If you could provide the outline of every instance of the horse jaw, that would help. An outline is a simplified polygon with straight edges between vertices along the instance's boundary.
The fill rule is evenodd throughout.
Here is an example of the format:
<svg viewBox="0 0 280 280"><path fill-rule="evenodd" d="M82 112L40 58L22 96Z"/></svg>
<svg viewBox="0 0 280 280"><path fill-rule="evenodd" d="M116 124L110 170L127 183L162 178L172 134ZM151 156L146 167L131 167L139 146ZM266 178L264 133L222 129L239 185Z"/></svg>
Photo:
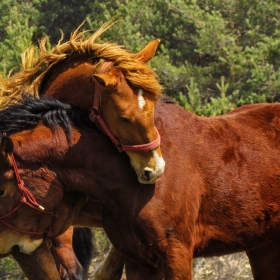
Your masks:
<svg viewBox="0 0 280 280"><path fill-rule="evenodd" d="M127 153L130 158L130 162L136 173L138 177L138 181L143 184L152 184L163 174L165 167L165 162L161 154L160 149L158 153L157 149L149 152L141 153L127 152Z"/></svg>
<svg viewBox="0 0 280 280"><path fill-rule="evenodd" d="M21 252L25 253L26 254L30 254L38 248L41 244L43 240L42 238L40 239L31 239L31 235L24 234L17 232L12 232L8 231L7 233L1 233L0 238L0 254L4 254L10 252L13 246L18 246Z"/></svg>

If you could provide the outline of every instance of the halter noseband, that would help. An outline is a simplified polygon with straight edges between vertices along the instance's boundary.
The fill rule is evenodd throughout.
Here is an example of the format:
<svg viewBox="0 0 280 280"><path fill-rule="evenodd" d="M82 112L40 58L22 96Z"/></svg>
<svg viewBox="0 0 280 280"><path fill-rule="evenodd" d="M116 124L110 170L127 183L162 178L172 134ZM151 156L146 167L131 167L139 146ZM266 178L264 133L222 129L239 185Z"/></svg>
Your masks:
<svg viewBox="0 0 280 280"><path fill-rule="evenodd" d="M144 152L152 150L156 148L160 145L160 135L157 129L156 128L157 137L155 140L149 143L138 145L122 145L118 139L114 136L105 122L101 115L100 101L101 91L100 85L95 81L94 96L93 106L92 110L89 115L90 120L93 122L97 121L100 125L106 134L112 141L115 145L119 152L125 151L138 152ZM105 73L105 72L113 62L109 61L106 61L102 66L99 72L97 73Z"/></svg>
<svg viewBox="0 0 280 280"><path fill-rule="evenodd" d="M24 183L20 176L16 162L13 154L12 153L11 158L12 164L17 181L18 189L20 193L20 201L19 205L15 207L12 211L7 214L3 215L5 216L0 216L0 222L11 228L16 231L27 234L34 235L41 235L45 236L52 237L52 233L50 229L50 227L46 228L43 232L36 232L23 230L15 227L8 223L3 220L4 219L10 216L14 213L24 204L25 204L31 208L32 208L43 213L48 214L55 216L56 216L55 212L47 211L45 211L44 207L38 204L38 203L30 191L26 188ZM7 132L3 132L3 137L5 137L9 138L6 133Z"/></svg>

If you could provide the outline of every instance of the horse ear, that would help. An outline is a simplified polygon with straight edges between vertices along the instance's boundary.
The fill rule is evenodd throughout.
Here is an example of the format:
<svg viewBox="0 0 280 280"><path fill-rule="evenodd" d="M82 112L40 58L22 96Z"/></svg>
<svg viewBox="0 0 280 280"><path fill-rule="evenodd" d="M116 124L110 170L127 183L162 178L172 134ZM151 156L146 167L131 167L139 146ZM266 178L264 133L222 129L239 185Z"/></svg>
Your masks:
<svg viewBox="0 0 280 280"><path fill-rule="evenodd" d="M100 84L100 85L110 89L115 87L117 85L117 81L112 75L106 74L93 74L93 76L94 80Z"/></svg>
<svg viewBox="0 0 280 280"><path fill-rule="evenodd" d="M143 63L146 63L154 57L155 53L160 42L160 39L156 39L148 43L148 45L137 54L135 56L136 59L140 59Z"/></svg>
<svg viewBox="0 0 280 280"><path fill-rule="evenodd" d="M1 153L8 162L9 162L9 160L13 152L13 143L10 137L5 137L5 135L2 139L1 144Z"/></svg>

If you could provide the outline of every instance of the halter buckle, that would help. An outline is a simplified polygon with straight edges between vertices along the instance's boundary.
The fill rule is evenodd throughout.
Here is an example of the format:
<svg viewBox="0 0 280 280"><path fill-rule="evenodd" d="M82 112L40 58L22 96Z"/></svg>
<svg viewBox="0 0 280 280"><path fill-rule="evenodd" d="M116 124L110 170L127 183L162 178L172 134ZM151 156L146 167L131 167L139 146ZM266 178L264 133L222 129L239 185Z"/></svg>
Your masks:
<svg viewBox="0 0 280 280"><path fill-rule="evenodd" d="M98 108L94 107L93 107L91 111L95 116L100 116L101 114L101 112Z"/></svg>

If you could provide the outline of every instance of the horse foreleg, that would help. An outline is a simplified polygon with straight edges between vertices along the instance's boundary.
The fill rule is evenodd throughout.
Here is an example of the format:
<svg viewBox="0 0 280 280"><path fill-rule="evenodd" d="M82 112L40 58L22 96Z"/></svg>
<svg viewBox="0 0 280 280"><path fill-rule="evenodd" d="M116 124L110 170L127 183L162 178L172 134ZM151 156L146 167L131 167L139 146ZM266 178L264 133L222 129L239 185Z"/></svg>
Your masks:
<svg viewBox="0 0 280 280"><path fill-rule="evenodd" d="M67 272L69 279L74 280L83 280L84 274L84 270L82 266L78 260L74 252L72 245L72 240L74 227L69 227L69 229L65 232L59 236L55 238L57 243L57 246L51 248L52 253L57 264L58 269L59 269L61 276L62 280L65 276L64 271L60 266L61 265Z"/></svg>
<svg viewBox="0 0 280 280"><path fill-rule="evenodd" d="M164 272L164 280L180 280L182 279L187 280L192 280L192 268L193 250L187 247L181 242L180 242L174 238L168 238L168 246L165 251L165 255L164 260L162 264L162 268L161 268Z"/></svg>
<svg viewBox="0 0 280 280"><path fill-rule="evenodd" d="M29 280L47 280L45 279L59 280L61 279L57 269L56 265L49 249L48 244L44 241L41 246L36 249L31 255L24 254L19 251L18 247L14 247L11 253L13 257L18 263L21 268Z"/></svg>
<svg viewBox="0 0 280 280"><path fill-rule="evenodd" d="M253 276L255 280L280 280L280 240L273 240L247 251L246 253L249 259Z"/></svg>
<svg viewBox="0 0 280 280"><path fill-rule="evenodd" d="M94 279L97 280L119 280L121 279L124 265L124 259L120 253L112 246L107 255L105 259L100 263L95 271L94 275Z"/></svg>

